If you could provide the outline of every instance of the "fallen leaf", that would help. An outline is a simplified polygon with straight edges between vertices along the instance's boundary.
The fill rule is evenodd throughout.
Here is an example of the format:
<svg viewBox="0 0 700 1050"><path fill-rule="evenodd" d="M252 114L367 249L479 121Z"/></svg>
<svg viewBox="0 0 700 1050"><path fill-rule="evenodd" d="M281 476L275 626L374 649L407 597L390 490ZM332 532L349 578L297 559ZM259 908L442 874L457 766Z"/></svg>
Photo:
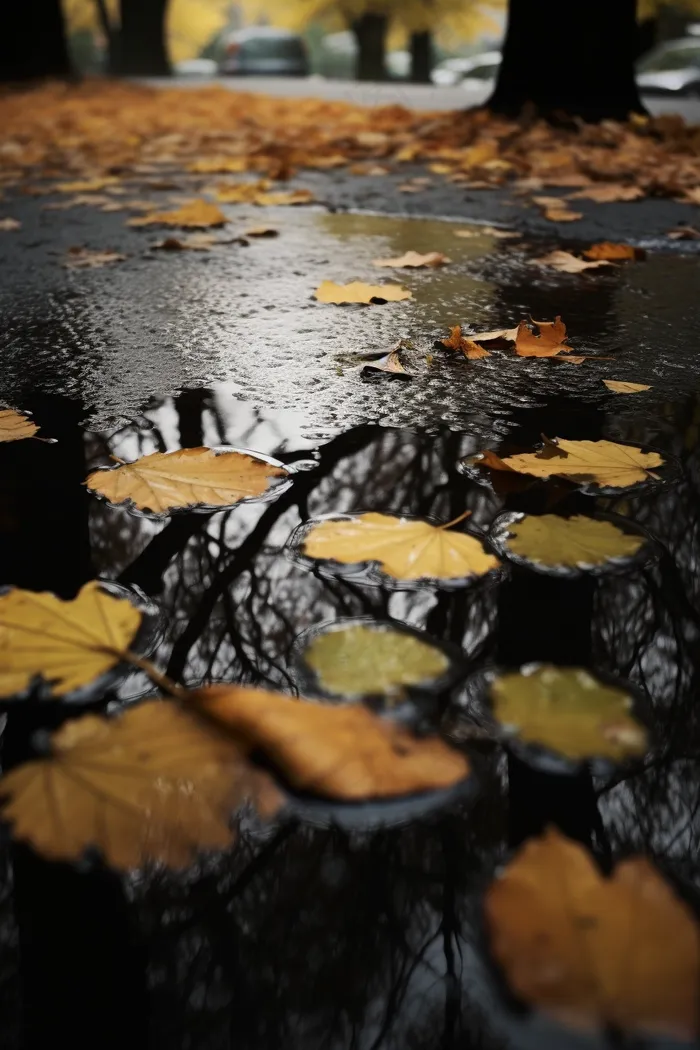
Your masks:
<svg viewBox="0 0 700 1050"><path fill-rule="evenodd" d="M565 198L557 196L533 196L531 201L535 204L544 209L566 209L567 206Z"/></svg>
<svg viewBox="0 0 700 1050"><path fill-rule="evenodd" d="M99 268L114 263L125 261L127 256L121 253L109 250L94 250L78 246L68 248L63 265L71 269Z"/></svg>
<svg viewBox="0 0 700 1050"><path fill-rule="evenodd" d="M390 169L386 166L375 164L356 164L349 167L349 172L354 175L381 177L390 173Z"/></svg>
<svg viewBox="0 0 700 1050"><path fill-rule="evenodd" d="M397 188L399 192L406 193L418 193L424 191L426 185L420 184L415 184L411 182L400 184Z"/></svg>
<svg viewBox="0 0 700 1050"><path fill-rule="evenodd" d="M255 226L244 231L244 236L255 238L273 238L278 236L279 232L276 228L267 226Z"/></svg>
<svg viewBox="0 0 700 1050"><path fill-rule="evenodd" d="M695 186L686 188L683 195L680 199L680 203L688 203L696 205L700 205L700 187Z"/></svg>
<svg viewBox="0 0 700 1050"><path fill-rule="evenodd" d="M293 699L277 693L239 686L211 686L190 695L196 708L246 743L250 749L261 751L294 789L326 797L351 801L393 797L452 787L470 774L467 758L435 736L415 737L410 730L392 720L378 717L362 704L328 705Z"/></svg>
<svg viewBox="0 0 700 1050"><path fill-rule="evenodd" d="M646 858L633 858L619 863L610 878L602 877L585 848L551 828L541 838L529 840L486 892L485 909L492 952L516 995L564 1023L579 1027L670 1036L693 1041L699 1029L700 937L692 911L675 894Z"/></svg>
<svg viewBox="0 0 700 1050"><path fill-rule="evenodd" d="M556 446L549 443L537 453L527 453L510 456L501 461L509 469L539 477L565 477L575 482L592 482L599 485L621 488L636 484L657 476L652 473L653 468L663 465L663 458L656 452L645 453L636 446L620 444L605 440L592 441L555 438ZM495 462L488 462L489 466L500 469Z"/></svg>
<svg viewBox="0 0 700 1050"><path fill-rule="evenodd" d="M14 441L33 437L39 429L32 419L23 414L11 409L0 408L0 442Z"/></svg>
<svg viewBox="0 0 700 1050"><path fill-rule="evenodd" d="M217 185L214 191L219 202L228 204L247 203L255 203L258 197L271 187L268 179L256 181L244 181Z"/></svg>
<svg viewBox="0 0 700 1050"><path fill-rule="evenodd" d="M539 335L535 335L526 322L521 322L518 328L515 344L515 351L518 356L527 357L549 357L568 352L572 349L565 345L566 335L566 326L558 315L554 322L532 322L539 330Z"/></svg>
<svg viewBox="0 0 700 1050"><path fill-rule="evenodd" d="M108 199L107 203L101 204L100 211L104 213L110 213L129 210L134 211L152 212L154 208L154 202L151 200L112 200Z"/></svg>
<svg viewBox="0 0 700 1050"><path fill-rule="evenodd" d="M105 195L92 194L80 194L63 201L49 202L42 205L42 209L47 210L68 210L74 207L83 206L88 206L93 207L102 206L107 207L115 203L111 198Z"/></svg>
<svg viewBox="0 0 700 1050"><path fill-rule="evenodd" d="M222 226L228 221L223 212L214 204L201 199L192 201L175 210L162 212L155 212L148 215L136 217L128 220L126 225L139 227L153 225L199 228Z"/></svg>
<svg viewBox="0 0 700 1050"><path fill-rule="evenodd" d="M188 164L186 170L195 174L242 173L248 171L252 160L246 156L220 156L200 158Z"/></svg>
<svg viewBox="0 0 700 1050"><path fill-rule="evenodd" d="M604 379L603 382L610 391L617 393L628 394L645 391L651 389L650 385Z"/></svg>
<svg viewBox="0 0 700 1050"><path fill-rule="evenodd" d="M370 373L384 373L409 379L413 378L413 373L410 373L404 366L401 360L398 349L394 349L387 354L365 364L361 370L361 374Z"/></svg>
<svg viewBox="0 0 700 1050"><path fill-rule="evenodd" d="M305 537L303 552L312 558L327 559L346 564L375 561L381 570L396 579L473 579L497 568L499 560L487 551L477 537L425 522L372 512L368 512L348 519L322 521L315 525Z"/></svg>
<svg viewBox="0 0 700 1050"><path fill-rule="evenodd" d="M21 228L22 223L11 217L0 218L0 231L5 232L14 231Z"/></svg>
<svg viewBox="0 0 700 1050"><path fill-rule="evenodd" d="M644 192L639 186L631 186L612 183L598 183L569 195L569 199L588 199L600 203L626 202L636 200L644 196Z"/></svg>
<svg viewBox="0 0 700 1050"><path fill-rule="evenodd" d="M483 236L492 236L501 239L514 239L521 238L522 234L516 231L490 226L481 226L471 230L467 229L453 230L454 235L461 238L471 238Z"/></svg>
<svg viewBox="0 0 700 1050"><path fill-rule="evenodd" d="M611 261L616 261L643 258L644 254L642 250L629 245L619 244L608 242L600 242L583 251L585 257L592 260Z"/></svg>
<svg viewBox="0 0 700 1050"><path fill-rule="evenodd" d="M315 198L313 192L307 189L296 189L298 190L263 192L258 194L254 201L255 205L266 206L293 206L307 204L313 202Z"/></svg>
<svg viewBox="0 0 700 1050"><path fill-rule="evenodd" d="M638 552L645 542L642 537L626 533L610 522L578 515L569 518L548 514L542 515L527 515L520 520L508 526L507 550L536 564L554 567L586 567L603 565L616 558L628 558Z"/></svg>
<svg viewBox="0 0 700 1050"><path fill-rule="evenodd" d="M409 268L438 267L450 263L452 260L442 253L438 252L430 252L425 254L421 254L414 251L408 251L403 255L397 258L377 259L373 260L373 265L377 267Z"/></svg>
<svg viewBox="0 0 700 1050"><path fill-rule="evenodd" d="M116 185L119 180L114 177L98 177L96 178L62 182L58 183L54 188L56 191L64 193L76 193L81 194L99 192L110 186Z"/></svg>
<svg viewBox="0 0 700 1050"><path fill-rule="evenodd" d="M471 341L479 343L501 340L511 342L515 342L518 336L520 325L510 329L503 329L491 331L484 333L470 333L468 337Z"/></svg>
<svg viewBox="0 0 700 1050"><path fill-rule="evenodd" d="M103 497L114 505L130 504L139 509L162 515L176 509L231 506L243 500L263 495L269 488L271 480L288 477L287 471L249 455L235 451L218 453L206 446L165 453L151 453L131 463L122 463L116 467L91 473L86 480L88 490Z"/></svg>
<svg viewBox="0 0 700 1050"><path fill-rule="evenodd" d="M0 794L5 800L0 816L13 825L14 838L27 842L49 860L78 860L90 849L97 849L109 865L122 871L155 861L174 867L185 867L200 851L228 849L236 837L230 825L231 812L248 797L257 795L256 773L253 777L236 741L170 702L148 701L111 719L90 715L67 723L51 737L51 755L18 767L0 779Z"/></svg>
<svg viewBox="0 0 700 1050"><path fill-rule="evenodd" d="M399 285L393 284L371 285L361 282L352 282L346 285L341 285L331 281L323 281L314 294L315 298L321 303L339 304L359 303L364 304L393 302L412 298L412 293Z"/></svg>
<svg viewBox="0 0 700 1050"><path fill-rule="evenodd" d="M49 684L52 696L62 696L90 683L118 664L134 638L141 622L141 614L128 600L114 597L101 588L97 581L90 581L82 587L74 599L64 601L51 593L26 591L15 587L0 596L0 696L7 698L26 691L37 677Z"/></svg>
<svg viewBox="0 0 700 1050"><path fill-rule="evenodd" d="M583 213L572 210L568 208L556 208L552 207L547 209L543 212L543 217L548 220L554 222L571 222L580 220L583 216Z"/></svg>
<svg viewBox="0 0 700 1050"><path fill-rule="evenodd" d="M171 236L149 246L151 250L176 251L190 250L199 251L208 251L217 246L232 243L232 241L220 240L215 234L201 233L195 233L178 237Z"/></svg>
<svg viewBox="0 0 700 1050"><path fill-rule="evenodd" d="M580 259L568 252L563 250L554 250L543 257L533 260L534 263L555 269L561 272L574 273L578 273L593 268L610 265L610 263L603 260L593 262L589 262Z"/></svg>
<svg viewBox="0 0 700 1050"><path fill-rule="evenodd" d="M679 226L668 231L667 235L670 239L677 240L700 240L700 231L690 226Z"/></svg>
<svg viewBox="0 0 700 1050"><path fill-rule="evenodd" d="M469 359L480 359L491 355L473 339L462 335L461 325L450 327L450 338L439 341L439 345L447 349L462 352Z"/></svg>

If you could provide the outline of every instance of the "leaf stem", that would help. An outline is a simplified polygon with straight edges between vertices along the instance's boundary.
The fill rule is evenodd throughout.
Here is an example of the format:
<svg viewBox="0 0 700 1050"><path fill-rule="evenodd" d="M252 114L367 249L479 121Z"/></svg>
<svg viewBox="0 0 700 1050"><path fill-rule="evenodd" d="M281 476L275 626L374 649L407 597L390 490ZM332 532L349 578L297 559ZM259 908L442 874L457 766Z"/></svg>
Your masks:
<svg viewBox="0 0 700 1050"><path fill-rule="evenodd" d="M121 657L127 662L143 671L150 679L155 684L166 693L175 698L179 699L183 699L187 691L159 670L151 661L128 650L126 650L120 653Z"/></svg>
<svg viewBox="0 0 700 1050"><path fill-rule="evenodd" d="M448 529L464 520L470 516L472 511L468 509L454 519L446 523L439 525L438 528L444 530Z"/></svg>

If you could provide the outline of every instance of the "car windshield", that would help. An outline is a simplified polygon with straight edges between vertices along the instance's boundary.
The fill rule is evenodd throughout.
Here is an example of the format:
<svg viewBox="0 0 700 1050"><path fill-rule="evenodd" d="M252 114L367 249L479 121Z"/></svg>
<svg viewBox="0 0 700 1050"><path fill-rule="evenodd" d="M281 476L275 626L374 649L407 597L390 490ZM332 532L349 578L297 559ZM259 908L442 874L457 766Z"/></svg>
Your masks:
<svg viewBox="0 0 700 1050"><path fill-rule="evenodd" d="M241 46L241 52L245 53L246 57L271 59L279 59L283 58L296 59L303 57L304 52L302 40L295 37L288 37L270 38L262 36L245 40Z"/></svg>
<svg viewBox="0 0 700 1050"><path fill-rule="evenodd" d="M640 72L660 72L678 70L690 67L700 66L700 44L674 48L670 48L654 53L653 52L641 60L638 66Z"/></svg>

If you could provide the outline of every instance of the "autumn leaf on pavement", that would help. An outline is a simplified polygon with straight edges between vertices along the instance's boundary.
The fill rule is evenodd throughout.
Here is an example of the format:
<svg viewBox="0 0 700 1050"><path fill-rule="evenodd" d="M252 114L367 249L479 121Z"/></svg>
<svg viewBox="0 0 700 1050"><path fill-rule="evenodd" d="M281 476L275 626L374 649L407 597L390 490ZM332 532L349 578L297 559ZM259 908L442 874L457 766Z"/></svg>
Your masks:
<svg viewBox="0 0 700 1050"><path fill-rule="evenodd" d="M24 439L33 437L39 430L38 426L27 416L12 409L0 408L0 442L6 442Z"/></svg>
<svg viewBox="0 0 700 1050"><path fill-rule="evenodd" d="M515 351L518 356L527 357L550 357L571 351L570 347L566 346L566 326L558 315L554 322L546 322L532 321L533 325L539 329L539 336L535 334L524 321L519 325L515 342Z"/></svg>
<svg viewBox="0 0 700 1050"><path fill-rule="evenodd" d="M279 230L273 227L267 226L255 226L247 229L243 232L245 237L260 238L273 238L279 236Z"/></svg>
<svg viewBox="0 0 700 1050"><path fill-rule="evenodd" d="M432 268L442 266L452 262L447 256L439 252L430 252L425 254L421 254L414 251L407 251L404 255L395 258L379 259L373 260L373 265L377 267L398 268Z"/></svg>
<svg viewBox="0 0 700 1050"><path fill-rule="evenodd" d="M543 257L533 260L535 264L555 269L561 272L574 273L578 273L587 270L612 265L608 262L603 260L588 262L578 258L569 252L562 250L554 250Z"/></svg>
<svg viewBox="0 0 700 1050"><path fill-rule="evenodd" d="M650 385L604 379L603 382L608 389L614 393L629 394L646 391L652 388Z"/></svg>
<svg viewBox="0 0 700 1050"><path fill-rule="evenodd" d="M216 246L234 243L234 240L220 240L216 235L202 232L190 234L179 237L170 236L149 246L151 250L158 250L176 252L188 250L199 251L209 251Z"/></svg>
<svg viewBox="0 0 700 1050"><path fill-rule="evenodd" d="M120 181L115 177L107 176L88 179L60 182L53 189L59 192L80 194L89 193L96 193L101 191L108 187L116 185Z"/></svg>
<svg viewBox="0 0 700 1050"><path fill-rule="evenodd" d="M473 238L483 236L492 236L499 239L517 239L523 237L520 232L503 228L490 226L477 226L472 229L458 229L453 231L454 235L461 238Z"/></svg>
<svg viewBox="0 0 700 1050"><path fill-rule="evenodd" d="M583 252L587 259L603 261L619 261L639 259L643 259L645 254L643 250L634 247L630 245L620 244L609 242L601 242L591 246L591 247Z"/></svg>
<svg viewBox="0 0 700 1050"><path fill-rule="evenodd" d="M586 199L601 203L629 202L639 199L645 195L643 190L639 187L612 183L598 183L569 195L569 199Z"/></svg>
<svg viewBox="0 0 700 1050"><path fill-rule="evenodd" d="M469 359L475 360L490 356L490 353L483 348L471 337L466 337L462 335L461 325L450 327L450 337L447 339L439 340L437 345L450 350L461 352Z"/></svg>
<svg viewBox="0 0 700 1050"><path fill-rule="evenodd" d="M517 338L520 327L519 325L509 329L503 329L495 330L483 333L470 333L468 336L469 340L478 343L497 341L515 342Z"/></svg>
<svg viewBox="0 0 700 1050"><path fill-rule="evenodd" d="M593 483L597 485L623 488L657 477L652 470L663 465L663 458L656 452L646 453L636 446L620 444L606 440L591 441L556 438L538 452L512 455L499 462L508 469L542 478L554 476L568 478L573 482ZM501 469L497 456L487 464L493 469Z"/></svg>
<svg viewBox="0 0 700 1050"><path fill-rule="evenodd" d="M437 526L426 522L368 511L348 519L330 519L316 523L304 538L303 552L312 558L327 559L347 564L375 561L381 570L397 580L422 579L454 580L476 578L498 567L499 560L486 551L480 539L462 532L453 531L448 525Z"/></svg>
<svg viewBox="0 0 700 1050"><path fill-rule="evenodd" d="M185 169L189 172L197 174L240 173L248 171L251 164L251 158L247 156L219 156L217 157L206 157L190 162Z"/></svg>
<svg viewBox="0 0 700 1050"><path fill-rule="evenodd" d="M62 696L86 685L103 675L121 661L135 637L142 619L141 613L129 601L109 594L94 580L84 585L74 599L63 600L50 593L29 591L14 588L0 596L0 696L8 698L27 690L37 677L50 684L52 696Z"/></svg>
<svg viewBox="0 0 700 1050"><path fill-rule="evenodd" d="M270 183L267 179L256 181L244 181L217 185L214 190L217 200L221 203L233 204L244 203L255 203L258 196L269 189Z"/></svg>
<svg viewBox="0 0 700 1050"><path fill-rule="evenodd" d="M578 515L568 518L555 515L524 515L521 520L509 524L507 537L503 542L504 552L514 554L537 565L564 568L575 568L605 565L613 559L628 558L637 553L645 542L642 537L627 533L610 522Z"/></svg>
<svg viewBox="0 0 700 1050"><path fill-rule="evenodd" d="M21 222L11 217L7 217L3 218L0 218L0 232L8 232L15 231L21 228Z"/></svg>
<svg viewBox="0 0 700 1050"><path fill-rule="evenodd" d="M331 281L323 281L314 294L318 302L340 305L354 303L364 304L393 302L412 298L412 293L400 285L392 284L372 285L361 282L352 282L346 285L341 285Z"/></svg>
<svg viewBox="0 0 700 1050"><path fill-rule="evenodd" d="M126 225L138 227L154 225L161 225L178 227L201 228L222 226L228 221L223 212L214 204L202 199L191 201L172 211L156 212L143 216L136 217L128 220Z"/></svg>
<svg viewBox="0 0 700 1050"><path fill-rule="evenodd" d="M361 371L361 375L366 376L383 373L392 376L409 380L414 377L414 373L409 372L403 365L398 348L395 348L388 353L364 364Z"/></svg>
<svg viewBox="0 0 700 1050"><path fill-rule="evenodd" d="M311 203L315 200L314 195L309 189L297 189L289 191L276 191L262 192L257 195L253 203L262 206L296 206Z"/></svg>
<svg viewBox="0 0 700 1050"><path fill-rule="evenodd" d="M190 695L192 706L229 731L252 751L259 750L295 789L325 797L350 801L392 797L451 787L469 775L469 766L465 757L435 736L415 737L410 730L391 720L378 717L362 704L327 705L294 699L274 692L239 686L211 686Z"/></svg>
<svg viewBox="0 0 700 1050"><path fill-rule="evenodd" d="M217 453L212 448L196 447L167 453L154 452L131 463L121 463L115 468L93 471L86 480L88 490L103 497L114 505L130 504L139 509L157 514L165 514L173 510L231 506L243 500L264 495L274 481L289 476L286 470L250 455L235 451Z"/></svg>
<svg viewBox="0 0 700 1050"><path fill-rule="evenodd" d="M700 230L698 230L693 227L680 225L668 231L667 236L673 240L700 240Z"/></svg>
<svg viewBox="0 0 700 1050"><path fill-rule="evenodd" d="M572 222L580 220L583 216L583 213L571 209L567 207L548 207L543 212L543 217L549 221L554 222Z"/></svg>
<svg viewBox="0 0 700 1050"><path fill-rule="evenodd" d="M587 1029L614 1029L624 1033L663 1035L693 1041L700 1027L700 933L692 911L673 891L647 858L634 858L619 862L609 879L602 876L585 848L551 828L541 838L528 840L486 892L485 909L491 950L516 995L563 1023Z"/></svg>
<svg viewBox="0 0 700 1050"><path fill-rule="evenodd" d="M87 269L98 268L115 263L125 261L127 257L125 254L109 250L94 250L78 246L68 248L63 265L70 269Z"/></svg>

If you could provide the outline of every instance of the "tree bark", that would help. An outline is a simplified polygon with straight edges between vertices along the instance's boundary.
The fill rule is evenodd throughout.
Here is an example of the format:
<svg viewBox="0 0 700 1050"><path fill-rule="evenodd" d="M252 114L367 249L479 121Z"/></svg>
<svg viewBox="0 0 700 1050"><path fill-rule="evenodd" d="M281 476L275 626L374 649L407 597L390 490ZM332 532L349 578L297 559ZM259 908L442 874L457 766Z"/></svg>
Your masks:
<svg viewBox="0 0 700 1050"><path fill-rule="evenodd" d="M356 79L366 81L382 81L387 79L386 60L386 43L388 28L388 17L380 14L366 13L351 23L357 46Z"/></svg>
<svg viewBox="0 0 700 1050"><path fill-rule="evenodd" d="M411 35L410 43L411 63L410 80L415 83L429 83L433 65L432 36L429 30L421 32L416 32Z"/></svg>
<svg viewBox="0 0 700 1050"><path fill-rule="evenodd" d="M168 76L171 72L165 38L165 20L169 0L121 0L120 9L120 28L116 45L115 66L120 74L128 76Z"/></svg>
<svg viewBox="0 0 700 1050"><path fill-rule="evenodd" d="M524 108L531 107L539 114L551 119L566 115L593 122L605 119L626 119L631 112L644 112L634 77L634 61L637 47L636 0L589 0L584 4L561 5L561 0L510 0L508 27L503 52L503 59L495 91L487 104L494 113L517 117Z"/></svg>
<svg viewBox="0 0 700 1050"><path fill-rule="evenodd" d="M9 82L48 77L67 77L72 73L60 0L6 0L0 6L0 81Z"/></svg>

